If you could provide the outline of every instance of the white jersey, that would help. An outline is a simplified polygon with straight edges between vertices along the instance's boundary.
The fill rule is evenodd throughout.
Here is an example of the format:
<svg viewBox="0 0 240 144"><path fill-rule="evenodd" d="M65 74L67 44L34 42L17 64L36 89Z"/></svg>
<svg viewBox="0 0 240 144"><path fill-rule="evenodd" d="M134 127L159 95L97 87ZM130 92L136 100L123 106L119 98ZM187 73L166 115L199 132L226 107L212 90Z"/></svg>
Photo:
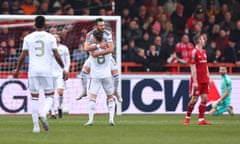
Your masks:
<svg viewBox="0 0 240 144"><path fill-rule="evenodd" d="M111 53L106 55L95 57L97 58L92 57L90 53L90 55L89 58L91 67L90 76L93 78L102 78L111 77L111 59L112 55ZM112 43L113 41L111 32L104 30L103 35L103 41L108 43ZM88 32L86 38L86 42L89 42L91 44L95 44L95 40L93 34L93 33L96 29L91 30L93 31ZM97 48L97 51L101 51L102 50L101 48Z"/></svg>
<svg viewBox="0 0 240 144"><path fill-rule="evenodd" d="M52 50L57 48L56 38L51 34L47 32L43 31L35 31L24 37L23 46L22 50L27 50L29 55L29 65L28 76L30 77L37 76L41 76L52 77L52 67L53 59Z"/></svg>
<svg viewBox="0 0 240 144"><path fill-rule="evenodd" d="M110 77L112 76L111 71L111 58L112 58L111 54L105 54L107 55L103 55L96 57L94 57L90 56L89 58L91 67L90 74L91 78L105 78ZM103 49L99 48L95 51L100 51Z"/></svg>
<svg viewBox="0 0 240 144"><path fill-rule="evenodd" d="M112 43L113 42L112 35L110 31L104 30L103 35L103 41L108 43ZM87 33L86 38L86 42L89 42L91 44L95 44L95 42L94 38L93 33L96 29L95 29L91 30L91 31Z"/></svg>
<svg viewBox="0 0 240 144"><path fill-rule="evenodd" d="M59 55L60 55L62 60L64 64L64 70L67 72L69 72L70 64L70 56L69 52L68 47L62 44L59 44L57 48ZM59 64L58 64L56 60L54 60L54 63L52 68L53 72L53 76L56 77L61 76L59 77L63 77L63 70Z"/></svg>

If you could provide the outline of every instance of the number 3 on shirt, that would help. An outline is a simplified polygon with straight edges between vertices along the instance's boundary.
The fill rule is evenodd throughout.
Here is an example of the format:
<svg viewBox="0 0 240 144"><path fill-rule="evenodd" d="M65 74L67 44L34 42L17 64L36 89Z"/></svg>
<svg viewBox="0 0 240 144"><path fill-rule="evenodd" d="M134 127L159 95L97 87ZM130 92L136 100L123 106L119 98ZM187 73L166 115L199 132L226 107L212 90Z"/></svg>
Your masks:
<svg viewBox="0 0 240 144"><path fill-rule="evenodd" d="M39 42L40 46L41 47L35 47L35 50L40 51L40 52L35 55L40 57L43 56L45 51L44 50L44 42L41 40L39 40L37 41L36 42L37 45Z"/></svg>
<svg viewBox="0 0 240 144"><path fill-rule="evenodd" d="M98 64L103 64L105 61L105 56L103 55L101 55L97 57L97 60Z"/></svg>

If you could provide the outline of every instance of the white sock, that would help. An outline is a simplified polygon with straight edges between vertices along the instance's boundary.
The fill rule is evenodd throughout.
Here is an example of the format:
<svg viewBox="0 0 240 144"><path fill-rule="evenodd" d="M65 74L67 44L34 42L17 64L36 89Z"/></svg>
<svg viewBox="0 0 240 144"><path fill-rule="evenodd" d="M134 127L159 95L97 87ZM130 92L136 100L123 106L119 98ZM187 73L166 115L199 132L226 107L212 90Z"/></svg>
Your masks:
<svg viewBox="0 0 240 144"><path fill-rule="evenodd" d="M81 82L83 90L83 91L87 92L87 77L88 73L84 71L81 71L81 78L82 84Z"/></svg>
<svg viewBox="0 0 240 144"><path fill-rule="evenodd" d="M55 115L55 101L53 100L51 108L51 115Z"/></svg>
<svg viewBox="0 0 240 144"><path fill-rule="evenodd" d="M92 99L90 99L89 102L89 122L92 123L94 119L95 108L96 104L96 100Z"/></svg>
<svg viewBox="0 0 240 144"><path fill-rule="evenodd" d="M59 102L59 108L62 108L63 98L63 96L59 96L58 98Z"/></svg>
<svg viewBox="0 0 240 144"><path fill-rule="evenodd" d="M45 101L44 107L42 113L41 112L41 117L43 117L46 121L47 114L49 111L52 105L53 101L53 95L51 96L46 96Z"/></svg>
<svg viewBox="0 0 240 144"><path fill-rule="evenodd" d="M107 104L108 104L109 116L109 121L114 121L115 109L115 103L114 99L108 99Z"/></svg>
<svg viewBox="0 0 240 144"><path fill-rule="evenodd" d="M113 77L114 86L114 90L117 91L119 83L119 74L114 74Z"/></svg>
<svg viewBox="0 0 240 144"><path fill-rule="evenodd" d="M31 101L32 107L32 119L34 126L35 128L35 126L38 127L39 127L38 116L39 103L39 99L37 98L33 98L33 96Z"/></svg>

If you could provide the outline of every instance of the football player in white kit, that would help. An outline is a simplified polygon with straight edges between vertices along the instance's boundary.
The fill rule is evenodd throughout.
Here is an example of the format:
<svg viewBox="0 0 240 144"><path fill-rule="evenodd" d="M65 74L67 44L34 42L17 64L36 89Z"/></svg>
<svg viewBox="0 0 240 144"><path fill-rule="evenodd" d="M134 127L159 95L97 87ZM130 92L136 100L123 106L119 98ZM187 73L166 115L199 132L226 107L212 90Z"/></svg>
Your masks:
<svg viewBox="0 0 240 144"><path fill-rule="evenodd" d="M62 60L64 64L64 69L62 69L59 65L55 59L55 61L53 67L53 75L55 82L55 89L57 90L58 98L58 114L59 118L62 118L62 108L63 98L64 90L66 87L65 81L67 80L67 77L63 77L63 72L67 76L69 71L70 65L70 57L69 50L67 46L60 43L61 41L60 35L56 33L57 34L52 34L55 36L57 43L57 48L58 52L61 57ZM55 113L55 109L54 104L55 104L54 101L51 110L51 119L56 119Z"/></svg>
<svg viewBox="0 0 240 144"><path fill-rule="evenodd" d="M93 32L97 30L103 32L103 37L105 40L105 42L101 42L100 45L102 47L106 47L106 43L113 45L112 35L110 31L105 30L105 24L103 19L99 18L95 20L95 27L92 31L88 32L87 36L86 37L86 41L84 45L85 49L87 48L85 47L91 47L96 48L96 45L90 46L90 45L95 43L94 40L93 36ZM83 90L81 95L76 98L76 100L79 100L87 96L87 76L90 72L91 70L91 66L89 60L90 59L87 59L84 64L80 74L81 76ZM118 92L119 78L119 74L115 60L111 56L111 72L113 77L114 87L114 94L119 102L122 102L123 100L121 96Z"/></svg>
<svg viewBox="0 0 240 144"><path fill-rule="evenodd" d="M40 132L39 123L39 119L43 126L46 131L49 129L46 117L51 107L53 101L54 91L54 83L52 73L53 55L61 67L64 68L64 65L62 61L60 56L57 51L57 47L56 38L51 34L45 31L44 32L45 21L45 17L41 16L37 16L35 19L35 23L36 31L33 32L24 37L22 52L19 59L16 69L13 75L16 79L17 78L21 67L24 61L24 59L28 54L29 60L28 79L29 89L31 93L32 98L31 102L32 108L33 132L38 133ZM39 89L43 89L46 97L44 106L40 114L40 118L38 114L39 112Z"/></svg>
<svg viewBox="0 0 240 144"><path fill-rule="evenodd" d="M90 58L89 56L91 68L90 74L91 80L90 84L90 88L89 113L89 118L88 123L84 124L88 126L93 124L94 114L96 102L96 98L98 94L101 87L102 86L107 96L107 104L109 112L109 124L113 126L114 124L115 104L114 98L113 95L114 89L111 71L111 54L113 51L113 47L114 46L110 45L107 47L102 48L100 47L100 43L104 40L103 37L103 32L99 31L94 31L93 34L95 41L96 48L92 50L89 46L87 50L91 51L90 52Z"/></svg>

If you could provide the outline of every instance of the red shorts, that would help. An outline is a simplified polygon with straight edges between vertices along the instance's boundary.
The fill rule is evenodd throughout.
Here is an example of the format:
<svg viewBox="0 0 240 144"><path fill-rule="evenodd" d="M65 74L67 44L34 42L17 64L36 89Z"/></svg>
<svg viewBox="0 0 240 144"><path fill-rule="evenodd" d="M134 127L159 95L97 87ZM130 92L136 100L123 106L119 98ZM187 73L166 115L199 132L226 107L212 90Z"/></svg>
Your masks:
<svg viewBox="0 0 240 144"><path fill-rule="evenodd" d="M209 83L208 82L202 83L198 83L198 88L196 89L193 88L192 83L191 81L190 86L190 95L194 96L198 96L204 94L208 94L209 92Z"/></svg>

